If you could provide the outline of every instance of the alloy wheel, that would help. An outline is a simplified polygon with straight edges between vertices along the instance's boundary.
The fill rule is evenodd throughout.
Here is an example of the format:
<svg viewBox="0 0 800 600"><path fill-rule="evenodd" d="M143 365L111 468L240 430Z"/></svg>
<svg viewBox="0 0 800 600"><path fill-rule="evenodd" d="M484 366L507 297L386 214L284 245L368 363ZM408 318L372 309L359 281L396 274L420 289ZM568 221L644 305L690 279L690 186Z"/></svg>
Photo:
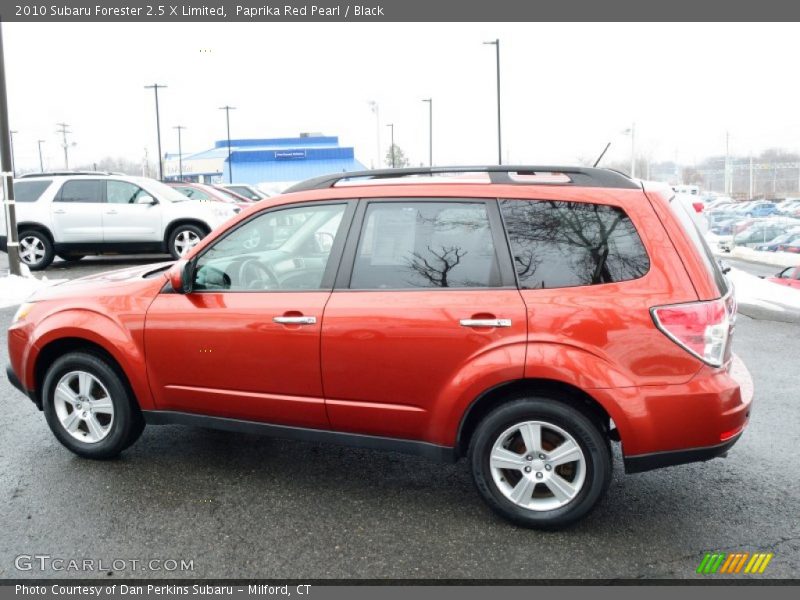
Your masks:
<svg viewBox="0 0 800 600"><path fill-rule="evenodd" d="M20 250L19 255L21 260L28 265L35 265L42 261L45 256L46 252L45 246L41 239L35 236L25 236L20 241Z"/></svg>
<svg viewBox="0 0 800 600"><path fill-rule="evenodd" d="M563 507L575 499L583 487L586 476L586 458L582 449L573 436L559 426L543 421L525 421L511 426L498 436L492 447L489 459L492 477L497 487L506 498L520 507L534 511L547 511Z"/></svg>
<svg viewBox="0 0 800 600"><path fill-rule="evenodd" d="M97 377L85 371L72 371L65 374L56 385L54 395L54 408L60 423L66 432L79 441L92 444L101 441L108 435L114 420L114 408L111 397L107 389Z"/></svg>
<svg viewBox="0 0 800 600"><path fill-rule="evenodd" d="M184 230L179 232L175 238L174 245L176 253L182 257L200 242L200 237L194 232L190 230Z"/></svg>

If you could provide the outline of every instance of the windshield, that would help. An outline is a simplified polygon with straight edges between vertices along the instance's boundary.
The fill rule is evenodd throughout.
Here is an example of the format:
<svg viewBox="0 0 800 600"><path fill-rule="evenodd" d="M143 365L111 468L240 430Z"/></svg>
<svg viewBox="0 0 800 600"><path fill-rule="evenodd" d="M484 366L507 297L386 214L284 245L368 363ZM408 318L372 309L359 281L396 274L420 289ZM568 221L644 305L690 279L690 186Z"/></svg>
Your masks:
<svg viewBox="0 0 800 600"><path fill-rule="evenodd" d="M142 182L142 187L156 196L158 200L164 200L172 202L182 202L188 200L188 198L175 189L167 185L156 180L147 180Z"/></svg>

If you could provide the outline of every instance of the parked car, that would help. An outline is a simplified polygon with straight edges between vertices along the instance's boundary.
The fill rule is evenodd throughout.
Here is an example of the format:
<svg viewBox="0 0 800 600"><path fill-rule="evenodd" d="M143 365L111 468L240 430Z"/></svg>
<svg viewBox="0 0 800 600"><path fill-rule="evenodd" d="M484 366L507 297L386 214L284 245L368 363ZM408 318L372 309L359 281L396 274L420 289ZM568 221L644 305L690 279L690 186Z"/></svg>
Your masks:
<svg viewBox="0 0 800 600"><path fill-rule="evenodd" d="M169 252L175 259L185 254L213 229L236 213L231 207L191 201L168 186L148 178L100 174L78 175L29 176L14 182L20 258L31 270L46 269L56 256L69 261L80 260L84 255L108 253ZM0 239L0 249L6 252L7 240L5 234ZM5 216L0 211L0 231L5 232Z"/></svg>
<svg viewBox="0 0 800 600"><path fill-rule="evenodd" d="M778 247L776 251L792 253L796 254L800 254L800 240L795 239L790 242L781 244Z"/></svg>
<svg viewBox="0 0 800 600"><path fill-rule="evenodd" d="M749 217L766 217L777 213L778 209L776 204L772 202L756 202L746 208L742 213Z"/></svg>
<svg viewBox="0 0 800 600"><path fill-rule="evenodd" d="M800 266L796 267L789 267L784 269L773 277L767 279L768 281L800 290Z"/></svg>
<svg viewBox="0 0 800 600"><path fill-rule="evenodd" d="M323 176L294 186L286 194L256 204L210 235L177 263L144 266L45 288L18 309L9 332L9 380L39 406L58 441L78 455L99 460L116 456L136 441L146 424L185 424L398 451L446 461L466 457L480 495L498 513L521 525L548 528L563 526L585 516L607 491L612 473L612 442L620 441L626 472L637 472L721 456L740 438L750 416L751 394L736 381L744 365L730 352L736 312L731 289L682 203L672 201L669 188L641 184L611 170L573 167L541 177L542 167L473 167L370 171ZM485 177L412 177L477 171Z"/></svg>
<svg viewBox="0 0 800 600"><path fill-rule="evenodd" d="M778 236L786 233L791 226L774 220L767 220L754 223L747 228L734 235L730 241L720 241L719 246L724 251L730 251L734 246L747 247L754 247L773 239Z"/></svg>
<svg viewBox="0 0 800 600"><path fill-rule="evenodd" d="M778 251L781 247L796 241L800 240L800 230L796 229L784 234L779 235L767 243L755 245L755 249L761 251L774 252Z"/></svg>
<svg viewBox="0 0 800 600"><path fill-rule="evenodd" d="M240 197L235 197L227 193L217 189L213 185L206 184L183 182L171 182L166 185L168 185L190 199L202 202L221 202L236 205L239 209L248 207L250 202Z"/></svg>
<svg viewBox="0 0 800 600"><path fill-rule="evenodd" d="M257 201L271 197L267 193L254 186L246 184L221 184L217 187L222 187L232 191L252 201Z"/></svg>
<svg viewBox="0 0 800 600"><path fill-rule="evenodd" d="M699 198L695 195L684 193L675 193L674 197L674 201L683 204L694 223L704 235L708 230L708 223L703 213L704 204L697 199Z"/></svg>

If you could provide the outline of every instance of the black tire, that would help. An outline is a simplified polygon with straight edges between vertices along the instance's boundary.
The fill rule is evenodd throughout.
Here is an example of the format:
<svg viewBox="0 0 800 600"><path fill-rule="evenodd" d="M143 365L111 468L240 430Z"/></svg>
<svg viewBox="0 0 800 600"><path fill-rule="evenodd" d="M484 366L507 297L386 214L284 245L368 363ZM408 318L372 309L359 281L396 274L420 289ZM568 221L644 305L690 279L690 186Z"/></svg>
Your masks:
<svg viewBox="0 0 800 600"><path fill-rule="evenodd" d="M176 248L176 242L182 234L192 234L198 237L200 240L207 235L206 231L196 225L188 224L182 224L175 227L172 231L167 241L168 250L172 257L177 260L182 257L178 248Z"/></svg>
<svg viewBox="0 0 800 600"><path fill-rule="evenodd" d="M73 352L58 358L47 371L42 388L43 392L43 408L48 425L60 443L76 454L86 458L99 459L107 459L115 457L139 438L145 426L144 419L126 383L116 367L100 356L83 352ZM113 416L107 434L100 441L89 443L77 439L64 428L55 409L55 388L64 375L75 371L87 372L96 378L106 389L113 405Z"/></svg>
<svg viewBox="0 0 800 600"><path fill-rule="evenodd" d="M78 261L85 257L85 255L79 254L58 253L57 256L64 261L69 262L73 262Z"/></svg>
<svg viewBox="0 0 800 600"><path fill-rule="evenodd" d="M19 232L20 252L20 258L23 264L27 265L31 271L36 271L45 269L51 264L54 258L54 250L52 242L47 234L37 229L27 229ZM35 254L29 256L39 256L38 252L41 252L40 258L23 258L23 253L32 245L35 250Z"/></svg>
<svg viewBox="0 0 800 600"><path fill-rule="evenodd" d="M477 427L470 444L469 457L474 482L482 497L493 510L505 518L519 525L541 529L558 529L573 523L588 514L605 494L612 478L612 462L609 442L597 426L586 415L569 405L546 397L529 397L512 401L499 407L484 418ZM495 441L511 427L527 421L539 421L556 426L569 434L577 443L583 453L585 468L583 483L576 495L566 505L550 510L535 510L517 505L503 493L493 478L490 463L490 456ZM548 488L540 488L538 483L534 483L533 493L544 494L551 493ZM506 471L500 472L511 477Z"/></svg>

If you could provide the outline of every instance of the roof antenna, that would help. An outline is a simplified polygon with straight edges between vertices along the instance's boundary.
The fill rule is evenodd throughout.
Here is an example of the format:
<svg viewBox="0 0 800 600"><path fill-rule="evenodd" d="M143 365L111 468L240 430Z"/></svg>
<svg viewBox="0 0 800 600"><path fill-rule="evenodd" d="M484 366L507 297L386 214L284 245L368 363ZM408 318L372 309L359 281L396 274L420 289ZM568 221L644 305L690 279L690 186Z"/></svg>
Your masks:
<svg viewBox="0 0 800 600"><path fill-rule="evenodd" d="M594 161L593 167L597 167L599 163L600 163L611 144L611 142L608 142L604 149L599 156L595 162Z"/></svg>

